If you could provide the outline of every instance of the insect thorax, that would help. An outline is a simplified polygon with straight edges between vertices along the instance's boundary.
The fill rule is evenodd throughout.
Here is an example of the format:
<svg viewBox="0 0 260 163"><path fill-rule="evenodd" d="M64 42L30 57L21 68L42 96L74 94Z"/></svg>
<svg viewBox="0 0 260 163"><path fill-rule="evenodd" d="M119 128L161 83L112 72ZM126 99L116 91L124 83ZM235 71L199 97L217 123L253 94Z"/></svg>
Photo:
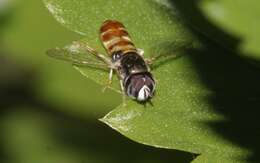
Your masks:
<svg viewBox="0 0 260 163"><path fill-rule="evenodd" d="M119 51L112 54L112 63L113 63L118 66L117 67L118 72L122 79L129 75L143 72L147 72L148 71L148 67L145 62L143 58L137 53L136 52L132 52L124 53L120 51Z"/></svg>
<svg viewBox="0 0 260 163"><path fill-rule="evenodd" d="M118 74L123 82L123 84L126 94L131 97L138 100L139 101L145 101L151 97L152 97L154 93L155 83L147 65L144 60L139 54L135 52L131 52L123 54L122 52L117 52L112 54L112 62L115 63L119 63L118 69Z"/></svg>

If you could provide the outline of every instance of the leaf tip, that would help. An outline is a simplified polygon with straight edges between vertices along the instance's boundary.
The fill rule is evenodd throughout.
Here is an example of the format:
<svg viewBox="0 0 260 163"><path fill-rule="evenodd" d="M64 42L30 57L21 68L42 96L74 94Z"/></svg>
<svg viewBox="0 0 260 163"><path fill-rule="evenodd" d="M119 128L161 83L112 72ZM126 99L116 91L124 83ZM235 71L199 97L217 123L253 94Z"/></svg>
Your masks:
<svg viewBox="0 0 260 163"><path fill-rule="evenodd" d="M118 131L118 129L112 125L109 121L110 120L106 118L107 116L108 115L104 116L103 118L98 119L99 121L105 124L115 130ZM108 114L109 114L109 113L108 112Z"/></svg>
<svg viewBox="0 0 260 163"><path fill-rule="evenodd" d="M103 116L103 118L99 118L98 120L104 123L106 123L106 120L104 118Z"/></svg>

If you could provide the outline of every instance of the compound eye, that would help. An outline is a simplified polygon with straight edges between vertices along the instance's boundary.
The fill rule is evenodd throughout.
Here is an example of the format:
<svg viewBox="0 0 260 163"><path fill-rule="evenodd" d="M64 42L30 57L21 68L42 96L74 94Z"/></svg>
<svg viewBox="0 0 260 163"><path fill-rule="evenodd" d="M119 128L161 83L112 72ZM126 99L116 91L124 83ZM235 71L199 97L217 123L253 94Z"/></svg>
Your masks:
<svg viewBox="0 0 260 163"><path fill-rule="evenodd" d="M114 55L113 58L115 60L121 59L120 58L120 53L119 55L118 53Z"/></svg>
<svg viewBox="0 0 260 163"><path fill-rule="evenodd" d="M122 52L120 51L116 52L115 52L112 57L113 61L116 61L122 58L122 54L121 56Z"/></svg>
<svg viewBox="0 0 260 163"><path fill-rule="evenodd" d="M119 55L118 53L115 57L117 58L115 59L120 59L121 57L120 53Z"/></svg>

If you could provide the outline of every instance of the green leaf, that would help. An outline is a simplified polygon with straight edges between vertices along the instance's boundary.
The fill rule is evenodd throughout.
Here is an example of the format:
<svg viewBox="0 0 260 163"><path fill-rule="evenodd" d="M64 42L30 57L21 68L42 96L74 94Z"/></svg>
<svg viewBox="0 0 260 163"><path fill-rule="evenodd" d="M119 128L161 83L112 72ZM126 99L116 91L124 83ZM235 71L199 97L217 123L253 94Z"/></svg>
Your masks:
<svg viewBox="0 0 260 163"><path fill-rule="evenodd" d="M105 123L122 134L131 139L140 143L162 148L176 149L198 154L203 154L198 158L197 162L202 162L211 158L219 160L223 162L246 162L246 158L253 152L234 143L217 132L209 125L228 121L228 118L216 111L209 99L215 96L215 92L205 84L197 70L199 66L194 65L194 61L198 60L202 61L207 55L202 54L205 49L197 47L191 50L184 49L186 55L174 60L170 60L161 63L152 70L157 82L156 95L152 100L152 104L141 105L136 102L131 100L127 100L126 106L120 105L100 120ZM192 36L179 20L177 16L178 15L172 4L165 0L134 0L130 1L112 0L108 1L102 0L98 0L94 2L89 0L44 0L45 4L49 10L60 23L71 30L84 35L83 42L103 53L105 53L99 40L99 29L101 24L107 19L115 19L124 23L138 48L144 49L146 57L156 54L175 54L176 42L191 42L197 46L196 39ZM99 83L104 85L108 78L108 73L87 68L76 67L82 74ZM220 53L225 62L227 52L221 48L215 52ZM231 58L230 65L241 66L242 63L233 62ZM218 66L214 70L216 77L222 77L221 73L217 72ZM112 84L118 85L116 78ZM211 66L206 61L205 65ZM243 70L243 75L248 70Z"/></svg>

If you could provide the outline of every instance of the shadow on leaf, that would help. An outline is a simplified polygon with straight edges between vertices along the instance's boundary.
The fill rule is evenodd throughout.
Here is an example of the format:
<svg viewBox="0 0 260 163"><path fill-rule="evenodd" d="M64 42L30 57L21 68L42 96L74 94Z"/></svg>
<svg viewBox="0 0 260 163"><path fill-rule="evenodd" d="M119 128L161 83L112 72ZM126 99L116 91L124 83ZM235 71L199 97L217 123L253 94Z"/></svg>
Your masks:
<svg viewBox="0 0 260 163"><path fill-rule="evenodd" d="M249 58L242 58L239 49L240 44L243 39L235 37L224 31L212 23L206 17L199 8L199 1L191 0L170 0L171 3L179 13L186 26L198 39L204 47L200 49L195 49L188 52L191 63L200 76L201 80L209 90L213 91L214 95L208 98L208 102L215 111L225 116L227 120L214 123L208 123L207 125L211 127L218 134L222 137L244 148L246 148L252 151L253 155L248 157L248 161L259 161L260 142L259 144L260 129L259 125L260 121L259 117L260 111L260 89L259 85L260 81L260 72L258 68L252 64L258 65L260 61Z"/></svg>

